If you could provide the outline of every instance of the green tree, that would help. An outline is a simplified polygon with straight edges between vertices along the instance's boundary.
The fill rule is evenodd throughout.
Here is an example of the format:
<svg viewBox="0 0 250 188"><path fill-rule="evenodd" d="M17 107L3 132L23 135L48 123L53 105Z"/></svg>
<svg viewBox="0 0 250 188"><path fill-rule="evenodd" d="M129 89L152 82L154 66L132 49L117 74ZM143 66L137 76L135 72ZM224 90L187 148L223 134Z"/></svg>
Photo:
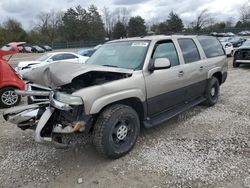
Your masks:
<svg viewBox="0 0 250 188"><path fill-rule="evenodd" d="M99 13L97 9L98 8L93 5L91 5L88 9L90 19L89 22L89 38L93 40L103 40L105 36L105 33L104 24Z"/></svg>
<svg viewBox="0 0 250 188"><path fill-rule="evenodd" d="M3 28L1 30L2 35L4 38L3 42L6 43L12 42L15 41L17 42L22 41L26 41L28 37L28 35L24 29L22 27L21 23L16 20L12 19L9 19L3 23Z"/></svg>
<svg viewBox="0 0 250 188"><path fill-rule="evenodd" d="M79 5L75 9L71 8L66 11L62 19L63 21L63 25L65 38L69 41L94 40L103 40L105 36L104 24L103 23L100 15L97 9L94 5L92 5L86 10Z"/></svg>
<svg viewBox="0 0 250 188"><path fill-rule="evenodd" d="M179 14L177 14L172 11L171 11L166 22L167 26L167 30L170 32L181 32L184 28L184 26L182 20L178 15Z"/></svg>
<svg viewBox="0 0 250 188"><path fill-rule="evenodd" d="M115 39L123 38L127 36L127 32L125 27L124 24L119 21L115 24L115 25L113 29L112 37Z"/></svg>
<svg viewBox="0 0 250 188"><path fill-rule="evenodd" d="M158 33L164 33L168 32L168 26L166 22L163 22L159 24L157 29Z"/></svg>
<svg viewBox="0 0 250 188"><path fill-rule="evenodd" d="M79 30L80 28L78 24L79 24L78 18L79 14L75 9L71 8L69 8L65 13L62 19L63 21L64 33L66 40L73 41L77 41L79 37L78 34L81 30Z"/></svg>
<svg viewBox="0 0 250 188"><path fill-rule="evenodd" d="M131 17L128 24L128 36L131 37L142 36L146 34L146 30L145 21L142 17L138 16L134 17Z"/></svg>
<svg viewBox="0 0 250 188"><path fill-rule="evenodd" d="M167 20L158 24L159 25L153 25L151 29L151 30L156 32L159 33L176 32L182 32L184 28L184 26L182 20L178 15L179 14L177 14L172 11L171 11L169 15Z"/></svg>

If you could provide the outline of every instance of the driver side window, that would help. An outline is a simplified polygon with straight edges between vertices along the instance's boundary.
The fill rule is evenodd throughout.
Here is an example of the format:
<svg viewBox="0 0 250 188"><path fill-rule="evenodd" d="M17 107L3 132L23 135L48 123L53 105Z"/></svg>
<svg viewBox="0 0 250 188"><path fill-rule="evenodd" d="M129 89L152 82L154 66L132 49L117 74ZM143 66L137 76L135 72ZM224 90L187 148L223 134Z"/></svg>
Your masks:
<svg viewBox="0 0 250 188"><path fill-rule="evenodd" d="M179 65L179 60L177 52L175 47L172 41L162 41L157 43L156 43L153 54L152 55L152 59L161 58L168 58L170 62L171 66L171 67Z"/></svg>

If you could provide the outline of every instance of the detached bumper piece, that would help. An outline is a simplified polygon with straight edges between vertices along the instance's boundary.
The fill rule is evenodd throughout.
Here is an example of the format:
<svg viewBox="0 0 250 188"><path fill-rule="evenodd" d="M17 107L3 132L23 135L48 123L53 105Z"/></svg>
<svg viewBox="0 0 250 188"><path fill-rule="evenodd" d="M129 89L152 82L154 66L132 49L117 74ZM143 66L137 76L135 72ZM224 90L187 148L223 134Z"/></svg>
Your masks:
<svg viewBox="0 0 250 188"><path fill-rule="evenodd" d="M49 102L42 102L44 103L31 104L33 105L20 106L12 108L9 109L4 112L3 116L5 120L17 125L17 126L23 130L30 129L35 129L38 122L42 115L45 111L48 106L49 106Z"/></svg>

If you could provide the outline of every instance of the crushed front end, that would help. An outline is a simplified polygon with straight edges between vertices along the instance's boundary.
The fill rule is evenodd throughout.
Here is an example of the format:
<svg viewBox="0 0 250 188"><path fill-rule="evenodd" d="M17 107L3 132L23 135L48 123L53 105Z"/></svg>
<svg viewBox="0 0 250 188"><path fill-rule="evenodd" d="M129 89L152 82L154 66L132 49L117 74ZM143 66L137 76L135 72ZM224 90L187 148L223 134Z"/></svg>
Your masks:
<svg viewBox="0 0 250 188"><path fill-rule="evenodd" d="M5 111L3 116L5 120L15 124L23 130L30 129L35 130L35 140L40 143L52 143L58 146L66 146L68 143L63 143L62 138L63 134L80 133L89 132L92 125L92 116L84 114L84 104L81 97L75 96L61 92L57 91L52 91L48 92L42 91L39 94L39 91L32 92L30 91L15 91L18 93L27 96L31 96L33 95L46 97L47 96L50 100L42 102L29 105L12 108Z"/></svg>

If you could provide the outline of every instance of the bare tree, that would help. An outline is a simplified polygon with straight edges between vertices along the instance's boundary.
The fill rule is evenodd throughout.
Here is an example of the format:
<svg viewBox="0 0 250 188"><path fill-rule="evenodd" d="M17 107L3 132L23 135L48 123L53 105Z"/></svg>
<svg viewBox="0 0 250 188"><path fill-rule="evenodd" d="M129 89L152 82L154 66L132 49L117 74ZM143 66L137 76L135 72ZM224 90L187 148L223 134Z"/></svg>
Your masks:
<svg viewBox="0 0 250 188"><path fill-rule="evenodd" d="M123 25L127 26L130 18L131 16L131 10L124 7L122 8L117 8L113 11L112 16L114 23L117 23L118 21L122 23Z"/></svg>
<svg viewBox="0 0 250 188"><path fill-rule="evenodd" d="M37 17L38 21L36 25L36 30L38 31L45 36L47 36L49 41L52 42L56 38L57 32L59 28L62 24L62 18L63 14L61 12L57 12L53 10L49 11L51 12L41 12Z"/></svg>
<svg viewBox="0 0 250 188"><path fill-rule="evenodd" d="M117 8L112 11L106 7L105 6L102 10L102 16L105 27L106 32L109 38L111 35L113 31L115 26L118 22L122 23L125 27L127 27L129 20L131 16L131 10L123 7L124 8Z"/></svg>
<svg viewBox="0 0 250 188"><path fill-rule="evenodd" d="M229 17L226 21L226 27L230 28L233 27L234 22L234 18L233 17Z"/></svg>
<svg viewBox="0 0 250 188"><path fill-rule="evenodd" d="M240 20L243 22L249 21L250 17L250 6L248 2L246 3L240 7L239 14L240 12Z"/></svg>
<svg viewBox="0 0 250 188"><path fill-rule="evenodd" d="M211 22L211 18L209 14L207 9L202 10L199 14L198 13L197 19L193 22L194 28L196 31L200 31L203 27L205 27Z"/></svg>
<svg viewBox="0 0 250 188"><path fill-rule="evenodd" d="M105 6L102 10L102 15L105 28L107 34L109 38L110 38L113 31L114 24L112 18L112 12L106 7Z"/></svg>

